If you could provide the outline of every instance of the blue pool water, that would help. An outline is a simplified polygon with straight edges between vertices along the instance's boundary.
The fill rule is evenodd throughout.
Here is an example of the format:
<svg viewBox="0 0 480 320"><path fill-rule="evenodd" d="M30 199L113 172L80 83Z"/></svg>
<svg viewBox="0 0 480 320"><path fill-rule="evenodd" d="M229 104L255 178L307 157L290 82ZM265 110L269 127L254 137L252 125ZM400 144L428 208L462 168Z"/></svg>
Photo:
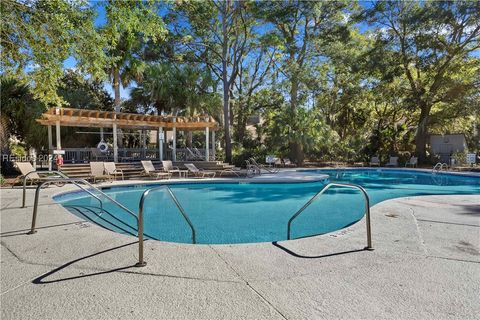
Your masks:
<svg viewBox="0 0 480 320"><path fill-rule="evenodd" d="M196 230L197 243L210 244L278 241L287 239L287 223L290 217L308 201L323 186L325 182L263 184L255 183L195 183L173 184L170 187L190 218ZM361 185L367 190L372 205L388 199L408 196L454 194L480 194L480 177L437 174L406 170L353 169L351 170L308 170L308 173L329 174L329 182L343 182ZM364 216L364 200L359 191L344 188L334 187L319 198L292 223L292 238L296 238L322 234L338 230L359 221ZM163 189L151 193L145 204L145 234L148 238L173 242L192 243L191 231L171 199ZM99 210L99 202L83 192L73 192L54 197L71 212L113 231L132 235L136 235L136 219L106 200L103 211ZM153 185L137 185L114 187L103 189L106 193L133 211L138 213L138 205L142 193Z"/></svg>

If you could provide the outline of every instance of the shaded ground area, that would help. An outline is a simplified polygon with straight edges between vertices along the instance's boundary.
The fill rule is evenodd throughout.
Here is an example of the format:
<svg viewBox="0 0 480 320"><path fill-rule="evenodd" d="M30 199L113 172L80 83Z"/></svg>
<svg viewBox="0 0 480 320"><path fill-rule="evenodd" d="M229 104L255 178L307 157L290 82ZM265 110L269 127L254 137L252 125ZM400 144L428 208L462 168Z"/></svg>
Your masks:
<svg viewBox="0 0 480 320"><path fill-rule="evenodd" d="M434 196L396 199L380 203L372 208L374 252L362 251L366 241L364 220L344 230L323 236L284 242L236 245L184 245L147 240L145 253L148 264L145 268L134 268L139 249L135 238L114 233L81 220L53 202L50 196L59 190L50 187L40 199L38 231L35 235L25 235L31 223L32 207L20 208L21 189L1 189L1 319L310 319L476 319L480 313L478 293L480 286L480 196ZM28 190L30 205L34 190Z"/></svg>

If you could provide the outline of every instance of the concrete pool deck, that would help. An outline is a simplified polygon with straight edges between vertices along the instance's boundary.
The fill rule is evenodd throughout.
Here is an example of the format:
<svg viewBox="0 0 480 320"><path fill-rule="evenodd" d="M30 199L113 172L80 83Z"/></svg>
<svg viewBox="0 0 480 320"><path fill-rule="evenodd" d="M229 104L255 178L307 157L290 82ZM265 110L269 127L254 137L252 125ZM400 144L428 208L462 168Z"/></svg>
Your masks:
<svg viewBox="0 0 480 320"><path fill-rule="evenodd" d="M374 252L362 250L366 243L364 220L348 228L322 236L276 243L229 245L189 245L150 241L145 242L146 267L134 268L139 251L136 238L115 233L79 219L51 200L51 196L74 187L67 186L62 188L53 187L42 191L37 222L38 232L33 235L26 235L31 223L34 189L28 189L27 208L21 208L21 189L1 189L1 319L286 319L476 319L480 313L480 196L431 196L394 199L377 204L371 209Z"/></svg>

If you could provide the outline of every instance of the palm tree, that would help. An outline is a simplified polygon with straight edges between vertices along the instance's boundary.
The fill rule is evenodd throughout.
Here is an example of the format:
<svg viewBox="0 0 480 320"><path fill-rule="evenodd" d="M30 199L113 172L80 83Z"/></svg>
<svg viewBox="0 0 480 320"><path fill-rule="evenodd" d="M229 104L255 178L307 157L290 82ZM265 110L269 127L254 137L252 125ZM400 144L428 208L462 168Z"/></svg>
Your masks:
<svg viewBox="0 0 480 320"><path fill-rule="evenodd" d="M139 81L137 87L131 90L131 97L126 103L131 106L134 105L146 111L154 109L160 114L171 114L189 116L194 116L202 114L208 114L217 115L219 111L219 97L213 87L213 81L210 76L199 69L191 66L183 66L179 67L166 63L149 65L143 74L143 79Z"/></svg>

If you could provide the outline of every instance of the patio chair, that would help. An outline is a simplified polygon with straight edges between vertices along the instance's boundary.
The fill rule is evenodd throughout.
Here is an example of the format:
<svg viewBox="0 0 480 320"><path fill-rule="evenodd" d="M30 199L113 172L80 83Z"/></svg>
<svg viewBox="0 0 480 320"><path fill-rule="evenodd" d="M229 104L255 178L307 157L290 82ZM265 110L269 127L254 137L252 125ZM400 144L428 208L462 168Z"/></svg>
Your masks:
<svg viewBox="0 0 480 320"><path fill-rule="evenodd" d="M90 179L95 183L99 180L110 181L112 180L112 176L108 174L105 174L104 162L90 162L90 174L88 178Z"/></svg>
<svg viewBox="0 0 480 320"><path fill-rule="evenodd" d="M265 159L265 163L270 167L274 167L278 159L276 156L272 155L267 155Z"/></svg>
<svg viewBox="0 0 480 320"><path fill-rule="evenodd" d="M30 162L15 162L15 165L20 172L21 172L21 176L17 177L17 178L14 183L15 184L23 180L23 179L26 175L28 180L30 181L30 185L33 185L34 183L38 183L57 178L61 178L60 176L56 175L52 175L47 172L43 173L41 172L37 172Z"/></svg>
<svg viewBox="0 0 480 320"><path fill-rule="evenodd" d="M248 177L248 168L247 170L239 168L240 167L235 167L233 168L228 168L220 170L220 176L223 176L224 174L228 175L229 174L235 175L237 177Z"/></svg>
<svg viewBox="0 0 480 320"><path fill-rule="evenodd" d="M292 162L291 161L289 158L283 158L282 161L284 166L287 167L287 166L290 167L297 167L295 166L297 165Z"/></svg>
<svg viewBox="0 0 480 320"><path fill-rule="evenodd" d="M285 165L282 159L280 158L276 158L274 164L275 167L280 167L280 166L284 167Z"/></svg>
<svg viewBox="0 0 480 320"><path fill-rule="evenodd" d="M398 157L390 157L389 161L390 162L385 165L388 167L398 167Z"/></svg>
<svg viewBox="0 0 480 320"><path fill-rule="evenodd" d="M122 170L121 169L117 169L116 166L115 162L104 162L104 169L107 174L114 177L115 180L117 180L117 175L121 175L123 181L124 179L124 174Z"/></svg>
<svg viewBox="0 0 480 320"><path fill-rule="evenodd" d="M412 167L417 167L418 163L418 158L413 156L405 163L405 167L411 166Z"/></svg>
<svg viewBox="0 0 480 320"><path fill-rule="evenodd" d="M264 170L268 172L268 173L272 173L274 174L279 172L279 169L277 168L268 167L264 165L260 164L258 164L254 158L250 158L249 160L251 165L256 166L261 173L261 170Z"/></svg>
<svg viewBox="0 0 480 320"><path fill-rule="evenodd" d="M371 157L371 159L369 163L370 166L380 166L380 161L379 157L373 156L375 157Z"/></svg>
<svg viewBox="0 0 480 320"><path fill-rule="evenodd" d="M170 179L172 175L172 174L163 170L156 170L151 160L142 160L141 162L144 170L144 174L150 177L159 178L163 178Z"/></svg>
<svg viewBox="0 0 480 320"><path fill-rule="evenodd" d="M181 171L178 166L173 166L173 165L172 161L168 160L163 160L165 161L162 161L163 170L169 173L177 173L180 177Z"/></svg>
<svg viewBox="0 0 480 320"><path fill-rule="evenodd" d="M216 172L212 171L206 171L202 169L198 169L193 163L188 163L190 164L184 164L187 169L196 177L202 178L209 177L214 178L216 174Z"/></svg>

